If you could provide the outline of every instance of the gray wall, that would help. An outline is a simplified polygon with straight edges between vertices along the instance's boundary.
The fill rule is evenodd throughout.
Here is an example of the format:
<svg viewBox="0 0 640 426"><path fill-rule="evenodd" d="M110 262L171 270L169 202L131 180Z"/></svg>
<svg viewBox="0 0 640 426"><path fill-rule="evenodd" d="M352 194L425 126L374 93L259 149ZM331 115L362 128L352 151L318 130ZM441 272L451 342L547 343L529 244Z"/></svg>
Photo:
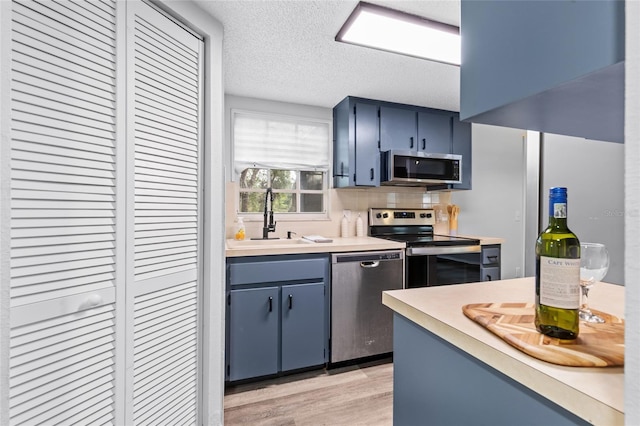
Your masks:
<svg viewBox="0 0 640 426"><path fill-rule="evenodd" d="M541 207L540 211L543 228L548 224L548 191L551 186L564 186L568 188L568 225L581 241L604 243L608 248L611 258L610 268L604 281L624 285L624 144L609 143L553 134L542 134L541 177Z"/></svg>
<svg viewBox="0 0 640 426"><path fill-rule="evenodd" d="M501 270L503 279L521 277L524 273L524 231L523 218L525 186L524 160L524 143L525 131L516 129L478 124L472 124L472 142L473 172L472 190L452 192L451 202L460 206L458 229L459 235L474 235L505 238L505 242L502 247L502 266Z"/></svg>
<svg viewBox="0 0 640 426"><path fill-rule="evenodd" d="M477 124L473 124L473 185L471 191L452 192L451 201L461 207L458 234L502 237L506 240L502 252L502 278L506 279L533 274L531 254L525 256L525 248L534 245L539 229L538 221L523 222L529 209L537 209L542 229L548 225L548 189L553 186L567 186L569 193L569 226L581 241L601 242L608 246L611 257L611 265L605 281L624 285L624 145L551 134L541 134L540 173L540 193L528 194L526 184L525 131L516 129ZM526 201L539 199L539 208ZM525 274L525 263L529 272ZM528 161L538 160L532 157Z"/></svg>

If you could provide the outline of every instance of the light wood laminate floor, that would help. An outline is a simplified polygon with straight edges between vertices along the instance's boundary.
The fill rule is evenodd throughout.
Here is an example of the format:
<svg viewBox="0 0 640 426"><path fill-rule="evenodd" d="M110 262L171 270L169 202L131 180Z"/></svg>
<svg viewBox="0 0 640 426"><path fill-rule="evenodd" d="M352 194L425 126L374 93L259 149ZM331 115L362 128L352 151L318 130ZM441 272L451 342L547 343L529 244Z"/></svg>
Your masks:
<svg viewBox="0 0 640 426"><path fill-rule="evenodd" d="M225 425L330 425L334 426L349 425L385 426L392 424L392 405L393 365L390 359L365 364L303 373L253 383L231 386L226 389L224 400Z"/></svg>

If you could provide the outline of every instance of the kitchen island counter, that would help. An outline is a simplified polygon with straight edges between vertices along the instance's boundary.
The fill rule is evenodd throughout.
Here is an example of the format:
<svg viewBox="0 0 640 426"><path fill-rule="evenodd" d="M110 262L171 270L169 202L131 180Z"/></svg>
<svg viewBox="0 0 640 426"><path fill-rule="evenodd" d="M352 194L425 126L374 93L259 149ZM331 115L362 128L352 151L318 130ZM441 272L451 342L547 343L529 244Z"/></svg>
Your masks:
<svg viewBox="0 0 640 426"><path fill-rule="evenodd" d="M559 366L536 359L518 350L465 316L461 306L472 303L534 302L534 277L508 280L383 292L383 303L394 311L394 375L394 424L407 424L411 416L405 412L414 410L422 419L451 424L464 418L464 410L473 405L473 400L481 400L481 406L474 408L473 418L476 423L485 424L484 415L488 415L494 425L501 423L493 417L496 411L512 411L522 416L519 424L542 424L537 421L537 414L548 409L539 405L550 405L551 416L557 415L566 424L576 424L583 420L594 424L613 425L624 423L623 391L624 375L622 367L592 368ZM590 293L590 305L596 309L623 318L624 302L624 287L610 284L597 283ZM485 370L478 376L491 379L479 384L472 379L464 381L454 377L449 381L433 377L443 373L454 362L459 362L472 370L465 371ZM491 400L500 392L493 390L490 384L494 379L505 383L507 397L518 392L522 393L523 406ZM415 394L435 396L443 393L449 395L438 405ZM412 333L410 339L402 340L398 327L403 327ZM428 381L420 391L395 387L423 386ZM469 397L463 401L462 388L469 392ZM461 366L460 370L453 369L451 374L464 374ZM532 412L527 408L529 400L534 401L531 406ZM447 408L438 408L450 400ZM455 420L448 421L450 413ZM422 369L429 372L421 376ZM414 397L402 396L404 392ZM495 401L496 407L488 406ZM397 413L401 408L405 413Z"/></svg>

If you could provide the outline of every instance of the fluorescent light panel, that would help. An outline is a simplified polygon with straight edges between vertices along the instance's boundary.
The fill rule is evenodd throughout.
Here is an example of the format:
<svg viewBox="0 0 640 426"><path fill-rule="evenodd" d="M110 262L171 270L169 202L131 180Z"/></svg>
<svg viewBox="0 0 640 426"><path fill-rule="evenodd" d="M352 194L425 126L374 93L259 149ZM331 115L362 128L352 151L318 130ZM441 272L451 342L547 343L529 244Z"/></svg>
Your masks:
<svg viewBox="0 0 640 426"><path fill-rule="evenodd" d="M461 58L460 37L458 27L446 24L376 5L360 2L345 23L336 37L336 41L344 42L436 61L460 66Z"/></svg>

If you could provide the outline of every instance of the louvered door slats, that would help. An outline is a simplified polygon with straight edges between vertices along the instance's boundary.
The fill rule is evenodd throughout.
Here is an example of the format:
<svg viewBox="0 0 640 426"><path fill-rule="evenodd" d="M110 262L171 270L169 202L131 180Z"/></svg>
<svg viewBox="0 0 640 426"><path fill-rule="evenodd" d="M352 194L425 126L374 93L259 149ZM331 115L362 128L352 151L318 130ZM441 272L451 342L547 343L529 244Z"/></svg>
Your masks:
<svg viewBox="0 0 640 426"><path fill-rule="evenodd" d="M102 13L105 13L113 17L115 17L115 10L112 4L110 4L107 2L103 0L95 0L91 2L86 6L89 6L99 10L98 15L99 13L102 17Z"/></svg>
<svg viewBox="0 0 640 426"><path fill-rule="evenodd" d="M79 34L77 30L65 26L54 20L46 18L42 18L37 20L31 19L24 12L14 9L14 20L16 23L13 28L17 34L31 34L39 39L45 44L52 46L56 49L63 49L70 53L78 55L103 67L111 67L113 62L114 50L113 46L98 43Z"/></svg>
<svg viewBox="0 0 640 426"><path fill-rule="evenodd" d="M162 119L168 119L173 120L176 125L181 125L187 129L193 129L197 128L198 123L193 121L193 116L178 109L172 107L170 104L160 102L161 99L156 98L151 93L146 96L137 93L136 102L140 104L142 110L148 111L149 110L154 110L157 118Z"/></svg>
<svg viewBox="0 0 640 426"><path fill-rule="evenodd" d="M147 297L139 296L136 300L135 324L134 331L139 327L144 327L147 322L154 318L163 316L172 311L177 309L180 301L192 299L197 293L192 283L181 284L175 283L172 287L159 291L150 294L155 297Z"/></svg>
<svg viewBox="0 0 640 426"><path fill-rule="evenodd" d="M94 360L89 365L93 371L89 374L85 371L78 369L73 370L65 369L64 380L53 380L49 377L45 380L35 380L36 383L29 383L23 386L16 386L13 396L15 406L17 411L29 409L29 404L41 405L39 399L43 399L49 393L60 389L64 386L68 386L75 383L90 382L104 377L104 371L108 371L112 366L112 362L109 358L101 362L93 362Z"/></svg>
<svg viewBox="0 0 640 426"><path fill-rule="evenodd" d="M170 183L190 187L196 186L197 180L197 176L178 173L166 169L162 175L159 175L155 168L147 167L141 164L137 164L135 177L137 181L164 183Z"/></svg>
<svg viewBox="0 0 640 426"><path fill-rule="evenodd" d="M168 35L160 26L153 23L148 19L139 16L136 17L137 41L142 40L153 40L152 46L162 45L162 52L167 54L169 62L174 63L179 68L184 70L183 74L193 78L193 76L198 74L198 69L199 65L198 54L190 40L182 42Z"/></svg>
<svg viewBox="0 0 640 426"><path fill-rule="evenodd" d="M143 180L138 180L138 194L143 195L167 195L171 197L194 197L198 194L197 187L185 185L177 185L161 182L150 182Z"/></svg>
<svg viewBox="0 0 640 426"><path fill-rule="evenodd" d="M107 44L111 44L115 46L115 29L113 26L95 25L95 21L86 19L80 14L65 7L68 2L64 1L57 2L53 1L41 1L27 2L22 1L20 2L30 4L33 9L60 22L73 28L77 28L89 37L93 39L102 41ZM102 13L106 20L111 15L110 22L115 22L114 16L107 13Z"/></svg>
<svg viewBox="0 0 640 426"><path fill-rule="evenodd" d="M186 149L180 146L163 144L156 141L139 138L137 142L138 148L141 153L161 153L165 156L172 156L183 161L192 161L195 149Z"/></svg>
<svg viewBox="0 0 640 426"><path fill-rule="evenodd" d="M37 389L32 398L26 399L24 404L16 404L10 415L17 419L17 416L22 415L28 416L28 412L33 406L37 406L53 415L51 411L63 402L74 400L96 387L102 386L111 382L113 378L110 374L105 375L103 371L96 371L90 374L78 373L66 377L65 381L62 385L55 383L50 383ZM55 394L55 398L50 397Z"/></svg>
<svg viewBox="0 0 640 426"><path fill-rule="evenodd" d="M175 134L188 140L197 136L197 128L187 123L185 123L181 120L176 120L172 117L166 117L163 115L159 115L154 112L153 113L152 108L148 108L151 112L147 111L146 109L140 108L138 111L138 123L154 128L162 132L166 132L165 137L171 134ZM166 124L168 122L171 124Z"/></svg>
<svg viewBox="0 0 640 426"><path fill-rule="evenodd" d="M113 376L113 308L107 305L98 310L94 315L88 315L79 320L75 314L55 318L41 323L34 323L12 329L10 354L11 358L10 383L11 388L10 415L13 424L46 422L83 402L90 407L98 401L106 399L112 400Z"/></svg>
<svg viewBox="0 0 640 426"><path fill-rule="evenodd" d="M94 96L84 97L84 93L92 88L98 90L98 84L89 86L89 83L58 79L50 79L59 81L55 85L50 82L42 82L42 76L51 77L50 71L39 70L30 65L29 69L30 75L21 77L23 81L16 81L14 93L15 100L24 103L26 109L28 105L41 105L50 109L54 109L62 104L67 111L77 116L98 121L105 121L113 125L113 119L105 116L113 106L108 102L96 103L90 101L101 98ZM15 64L14 70L16 78L25 73L21 71L28 66L21 64ZM101 89L108 93L109 86L105 83ZM34 87L33 83L37 83L44 87ZM65 89L65 93L58 93ZM73 83L73 87L68 86ZM83 96L80 100L78 96Z"/></svg>
<svg viewBox="0 0 640 426"><path fill-rule="evenodd" d="M197 394L198 282L192 279L197 275L199 259L200 166L200 41L158 13L144 13L149 7L142 7L129 22L135 29L134 42L129 45L134 62L135 83L133 97L135 106L134 193L135 216L132 228L135 247L133 251L133 274L138 292L134 300L134 348L133 419L136 424L173 424L180 419L195 419Z"/></svg>
<svg viewBox="0 0 640 426"><path fill-rule="evenodd" d="M36 184L33 182L27 182L23 181L16 184L12 190L12 198L19 199L28 199L33 197L34 191L38 191L38 196L42 199L73 201L91 201L111 203L115 202L115 196L111 188L101 188L91 193L85 192L94 187L79 185L69 185L43 182ZM97 210L58 210L50 209L51 214L47 217L114 217L113 211ZM17 218L31 218L44 217L41 211L32 210L28 211L15 210L12 217Z"/></svg>
<svg viewBox="0 0 640 426"><path fill-rule="evenodd" d="M191 107L190 109L170 101L159 94L147 91L135 93L135 102L147 108L151 107L158 111L158 116L169 117L184 123L190 123L194 125L198 125L197 120L194 120L194 115L195 111Z"/></svg>
<svg viewBox="0 0 640 426"><path fill-rule="evenodd" d="M198 223L189 219L193 219L189 217L173 217L171 218L163 218L162 221L154 222L148 220L153 218L145 218L145 220L138 223L135 227L135 231L145 231L167 229L181 229L196 228Z"/></svg>
<svg viewBox="0 0 640 426"><path fill-rule="evenodd" d="M75 415L68 417L64 422L64 424L77 425L113 425L112 417L113 403L113 399L106 399L104 400L93 404L88 412L81 412Z"/></svg>
<svg viewBox="0 0 640 426"><path fill-rule="evenodd" d="M176 72L176 64L166 64L162 55L162 51L158 50L154 44L154 40L139 40L138 62L139 70L147 74L155 74L164 81L169 83L174 89L186 91L184 99L188 99L189 95L194 96L198 94L194 87L197 83L193 74L189 74L181 75Z"/></svg>
<svg viewBox="0 0 640 426"><path fill-rule="evenodd" d="M183 249L188 251L198 247L192 240L188 239L189 240L178 241L174 241L162 244L156 243L152 245L146 246L137 246L135 251L137 259L142 259L148 256L154 256L153 252L157 251L166 250L176 249L181 250Z"/></svg>
<svg viewBox="0 0 640 426"><path fill-rule="evenodd" d="M95 403L101 400L100 397L105 394L113 392L113 386L111 382L108 383L90 386L86 387L90 390L83 389L79 395L74 395L72 400L67 400L57 401L54 403L48 404L41 408L46 409L51 405L50 411L46 411L42 414L33 417L23 416L16 416L15 421L19 423L26 422L29 424L59 424L69 417L71 413L75 412L80 413L85 413L95 408ZM27 414L33 414L30 410Z"/></svg>
<svg viewBox="0 0 640 426"><path fill-rule="evenodd" d="M72 168L73 171L80 169L81 170L90 170L97 174L102 174L106 177L113 178L113 173L115 170L115 164L98 160L91 160L75 157L68 157L62 156L58 153L47 153L21 150L26 146L21 144L17 144L16 148L13 152L13 159L29 163L33 162L39 165L47 164L52 165L54 164L59 166Z"/></svg>
<svg viewBox="0 0 640 426"><path fill-rule="evenodd" d="M195 359L191 359L187 358L179 367L171 371L171 374L159 380L155 379L149 383L151 386L143 388L139 388L138 407L134 406L134 409L144 405L145 408L138 411L139 416L147 413L152 417L163 405L163 400L171 396L172 389L178 389L193 385L193 379L185 380L185 377L193 377L195 373L194 369Z"/></svg>
<svg viewBox="0 0 640 426"><path fill-rule="evenodd" d="M17 0L12 2L11 57L11 267L10 299L12 314L9 385L11 425L70 423L69 419L94 419L101 422L114 422L115 313L113 300L98 302L90 311L81 311L79 300L115 287L116 223L116 79L115 3L103 2L98 7L87 2Z"/></svg>
<svg viewBox="0 0 640 426"><path fill-rule="evenodd" d="M198 66L197 53L194 54L194 50L192 45L181 43L170 37L166 36L165 31L161 28L152 24L143 18L138 17L136 20L136 37L135 41L136 45L137 58L142 60L152 58L160 63L163 68L168 69L172 69L171 79L176 78L182 79L190 85L197 85L198 77Z"/></svg>
<svg viewBox="0 0 640 426"><path fill-rule="evenodd" d="M76 244L65 247L57 246L43 246L20 248L16 248L11 251L17 261L19 259L31 256L52 255L63 253L80 253L94 250L109 249L115 249L115 244L111 241L104 241L100 242L95 242L80 244Z"/></svg>
<svg viewBox="0 0 640 426"><path fill-rule="evenodd" d="M22 129L12 128L12 140L20 146L27 144L38 145L43 152L50 152L61 147L64 151L64 156L70 156L69 149L75 155L85 158L90 158L95 160L97 155L109 156L104 160L114 162L115 148L113 142L95 139L97 143L87 140L80 140L88 135L77 135L72 139L64 138L59 135L45 134L40 134L33 131L23 131Z"/></svg>
<svg viewBox="0 0 640 426"><path fill-rule="evenodd" d="M201 99L202 41L145 2L126 2L127 31L115 29L124 3L106 0L13 0L11 18L11 283L10 424L113 424L122 421L137 424L195 424L197 417L198 381L198 309L200 289ZM132 331L119 335L134 337L126 364L133 363L133 386L126 397L125 413L116 419L115 370L117 349L115 312L125 312ZM117 279L127 263L131 266L117 291L125 291L126 307L115 309ZM127 58L126 84L115 79L126 74L117 72L116 59ZM130 126L125 129L120 111L125 107ZM127 244L132 255L122 257ZM118 139L126 131L129 142ZM123 177L133 180L129 188ZM117 212L126 207L126 216ZM125 217L128 223L116 222Z"/></svg>
<svg viewBox="0 0 640 426"><path fill-rule="evenodd" d="M55 255L44 255L36 257L32 256L24 258L15 258L14 263L16 267L27 268L39 264L53 264L61 262L70 262L76 260L81 260L93 258L105 258L115 256L115 250L111 249L106 249L104 250L93 250L67 253Z"/></svg>
<svg viewBox="0 0 640 426"><path fill-rule="evenodd" d="M136 411L137 415L135 418L137 424L144 425L171 424L167 419L172 417L180 408L184 407L184 410L194 413L196 408L194 402L197 396L194 391L190 391L194 386L194 382L188 382L180 386L171 385L178 396L175 398L171 395L164 395L154 400L147 406L145 411L140 410Z"/></svg>
<svg viewBox="0 0 640 426"><path fill-rule="evenodd" d="M59 236L28 239L22 239L18 241L12 242L12 248L35 247L58 246L62 245L63 246L69 245L70 246L77 243L83 243L87 242L85 236L79 235L74 235L70 236ZM91 242L108 241L115 240L112 234L97 234L92 236Z"/></svg>

